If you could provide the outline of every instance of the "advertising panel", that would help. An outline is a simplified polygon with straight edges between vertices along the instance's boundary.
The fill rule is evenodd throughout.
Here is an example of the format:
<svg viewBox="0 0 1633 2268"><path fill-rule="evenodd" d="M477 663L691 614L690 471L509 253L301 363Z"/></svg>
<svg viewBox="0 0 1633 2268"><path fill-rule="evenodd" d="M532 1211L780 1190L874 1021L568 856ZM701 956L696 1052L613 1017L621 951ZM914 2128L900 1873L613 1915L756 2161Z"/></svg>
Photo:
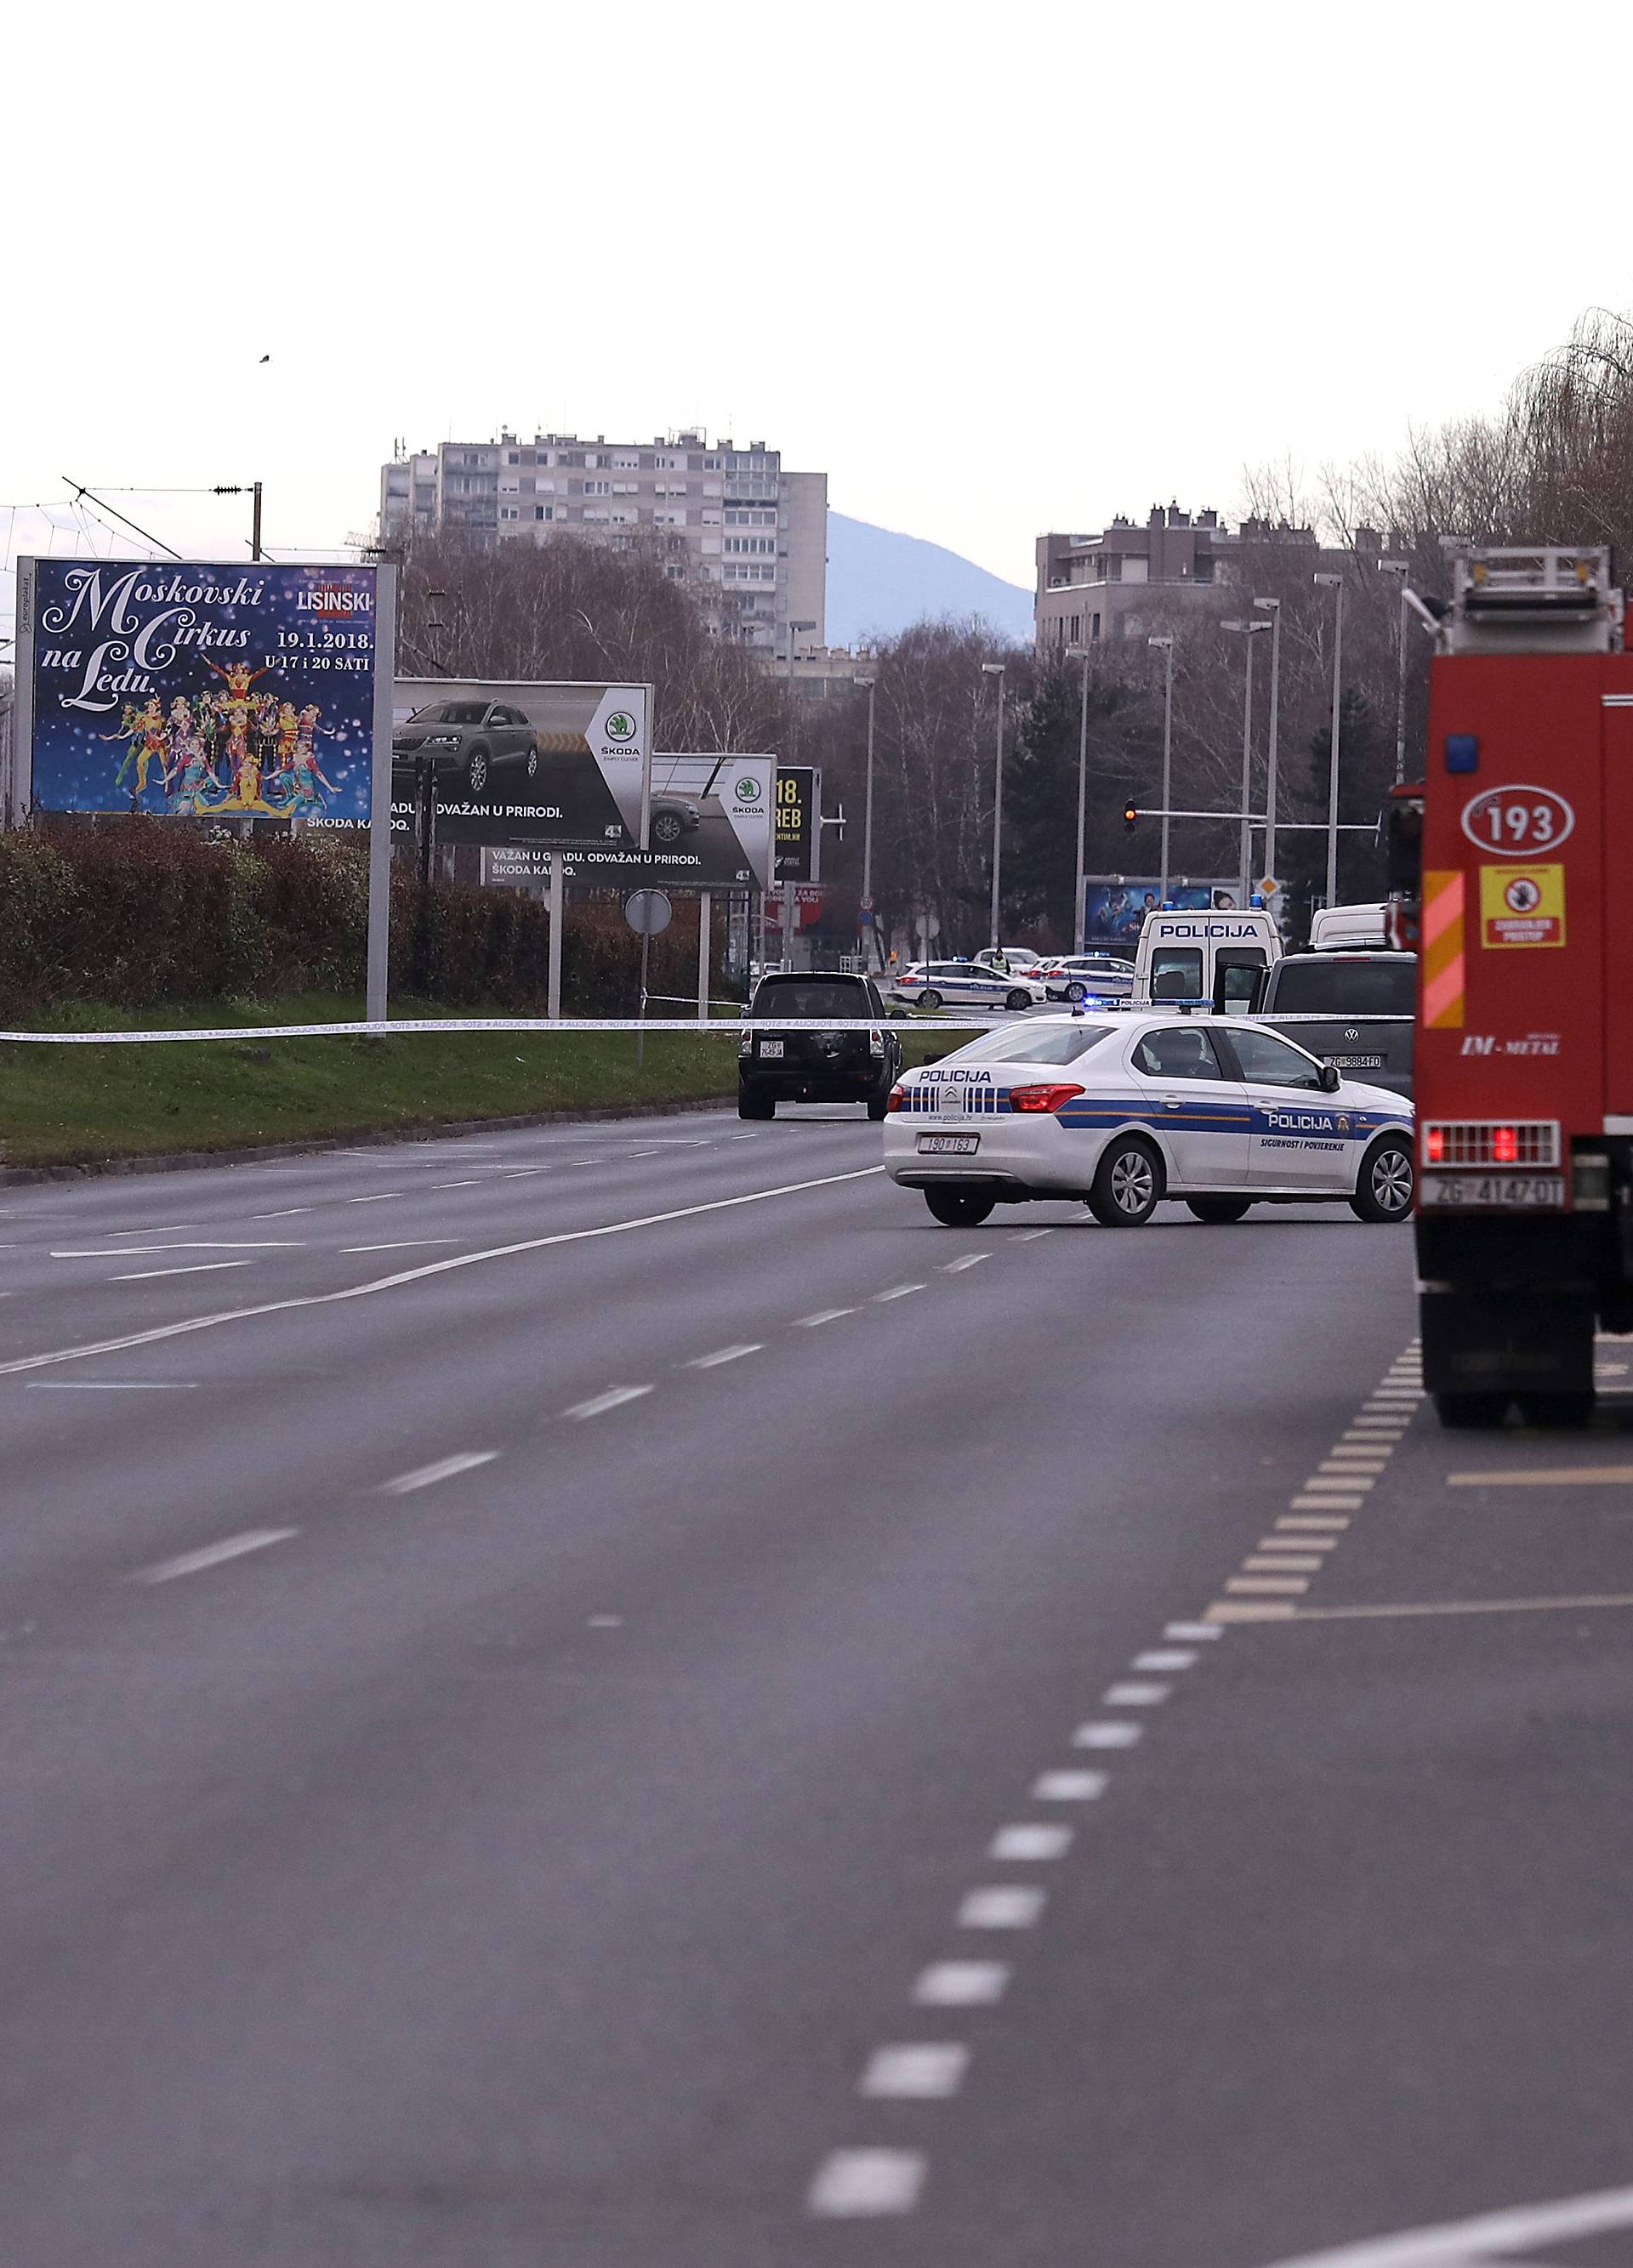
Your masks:
<svg viewBox="0 0 1633 2268"><path fill-rule="evenodd" d="M784 766L778 768L777 782L775 880L779 881L813 881L820 879L819 823L820 773L811 766Z"/></svg>
<svg viewBox="0 0 1633 2268"><path fill-rule="evenodd" d="M776 761L769 755L658 754L652 758L649 848L607 843L564 848L565 880L608 886L724 890L765 889L770 878ZM483 863L484 880L514 885L547 881L550 849L528 843L486 847Z"/></svg>
<svg viewBox="0 0 1633 2268"><path fill-rule="evenodd" d="M524 847L604 846L639 850L649 762L651 688L639 684L399 679L395 682L393 706L393 832L411 822L416 768L429 762L437 776L437 838L443 843Z"/></svg>
<svg viewBox="0 0 1633 2268"><path fill-rule="evenodd" d="M1171 882L1165 898L1161 893L1160 878L1127 878L1091 880L1085 887L1085 940L1090 946L1136 941L1147 915L1164 908L1173 910L1232 910L1237 907L1238 890L1234 884L1215 880Z"/></svg>
<svg viewBox="0 0 1633 2268"><path fill-rule="evenodd" d="M25 706L19 798L41 811L304 819L366 826L370 807L375 679L377 571L373 567L33 559L19 563L19 688Z"/></svg>

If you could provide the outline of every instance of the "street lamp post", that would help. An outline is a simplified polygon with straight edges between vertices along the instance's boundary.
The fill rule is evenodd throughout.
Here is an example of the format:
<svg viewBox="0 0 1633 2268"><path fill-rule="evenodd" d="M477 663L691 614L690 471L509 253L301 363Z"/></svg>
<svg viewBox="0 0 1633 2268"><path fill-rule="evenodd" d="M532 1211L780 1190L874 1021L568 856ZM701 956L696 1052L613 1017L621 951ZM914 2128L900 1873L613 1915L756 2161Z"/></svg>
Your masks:
<svg viewBox="0 0 1633 2268"><path fill-rule="evenodd" d="M1330 907L1337 902L1338 812L1339 808L1341 650L1343 615L1344 577L1339 572L1317 572L1312 578L1316 585L1334 588L1335 594L1334 643L1328 799L1328 839L1326 873L1326 904Z"/></svg>
<svg viewBox="0 0 1633 2268"><path fill-rule="evenodd" d="M1160 856L1161 867L1159 903L1167 902L1170 872L1170 826L1169 811L1171 800L1171 785L1174 638L1170 634L1148 637L1148 646L1163 650L1165 657L1164 743L1161 800Z"/></svg>
<svg viewBox="0 0 1633 2268"><path fill-rule="evenodd" d="M1228 631L1244 635L1245 657L1241 799L1239 833L1239 895L1241 906L1246 908L1251 890L1251 779L1253 636L1272 630L1270 623L1247 619L1226 621L1222 626Z"/></svg>
<svg viewBox="0 0 1633 2268"><path fill-rule="evenodd" d="M792 755L794 733L794 674L795 645L798 634L816 629L815 621L790 619L787 622L788 636L788 733ZM795 887L792 879L784 881L782 892L782 961L785 967L793 968L794 962ZM816 814L813 814L812 825L816 825Z"/></svg>
<svg viewBox="0 0 1633 2268"><path fill-rule="evenodd" d="M1271 653L1271 682L1267 773L1265 877L1273 880L1276 877L1276 842L1279 733L1279 683L1281 600L1275 597L1254 597L1253 607L1270 613L1272 633Z"/></svg>
<svg viewBox="0 0 1633 2268"><path fill-rule="evenodd" d="M1085 838L1090 667L1093 651L1088 647L1068 647L1067 658L1082 660L1083 669L1081 694L1077 813L1075 873L1074 952L1081 955L1085 950Z"/></svg>
<svg viewBox="0 0 1633 2268"><path fill-rule="evenodd" d="M870 918L861 925L864 961L872 963L876 955L868 948L876 931L876 917L872 892L872 858L875 751L876 677L857 677L853 682L868 691L868 716L863 842L862 909Z"/></svg>
<svg viewBox="0 0 1633 2268"><path fill-rule="evenodd" d="M1407 580L1409 571L1409 562L1401 558L1385 557L1378 561L1380 571L1398 577L1400 585L1397 630L1397 697L1396 746L1394 779L1397 786L1405 780L1406 719Z"/></svg>
<svg viewBox="0 0 1633 2268"><path fill-rule="evenodd" d="M1005 664L982 663L982 674L996 677L997 703L991 906L991 946L995 952L1001 946L1001 811L1003 765L1003 705Z"/></svg>

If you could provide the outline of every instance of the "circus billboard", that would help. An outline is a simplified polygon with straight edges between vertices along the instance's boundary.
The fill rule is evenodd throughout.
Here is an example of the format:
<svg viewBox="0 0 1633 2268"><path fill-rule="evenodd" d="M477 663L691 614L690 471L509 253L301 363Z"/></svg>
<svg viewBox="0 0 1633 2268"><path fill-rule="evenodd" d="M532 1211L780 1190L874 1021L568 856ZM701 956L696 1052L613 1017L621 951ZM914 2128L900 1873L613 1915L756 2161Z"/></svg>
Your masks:
<svg viewBox="0 0 1633 2268"><path fill-rule="evenodd" d="M375 717L376 571L373 567L32 559L19 564L18 690L26 708L18 740L26 773L19 799L38 811L166 814L202 818L367 821Z"/></svg>

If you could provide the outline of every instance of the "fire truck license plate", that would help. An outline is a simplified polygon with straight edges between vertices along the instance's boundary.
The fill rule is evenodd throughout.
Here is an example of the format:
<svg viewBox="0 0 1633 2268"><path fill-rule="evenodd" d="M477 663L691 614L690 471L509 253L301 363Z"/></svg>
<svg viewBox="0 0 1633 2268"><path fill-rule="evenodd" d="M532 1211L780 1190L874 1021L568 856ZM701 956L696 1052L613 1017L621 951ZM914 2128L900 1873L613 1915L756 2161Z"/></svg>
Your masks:
<svg viewBox="0 0 1633 2268"><path fill-rule="evenodd" d="M1566 1203L1564 1176L1558 1174L1429 1174L1422 1179L1419 1190L1419 1205L1423 1211L1441 1209L1498 1210L1524 1209L1563 1210Z"/></svg>

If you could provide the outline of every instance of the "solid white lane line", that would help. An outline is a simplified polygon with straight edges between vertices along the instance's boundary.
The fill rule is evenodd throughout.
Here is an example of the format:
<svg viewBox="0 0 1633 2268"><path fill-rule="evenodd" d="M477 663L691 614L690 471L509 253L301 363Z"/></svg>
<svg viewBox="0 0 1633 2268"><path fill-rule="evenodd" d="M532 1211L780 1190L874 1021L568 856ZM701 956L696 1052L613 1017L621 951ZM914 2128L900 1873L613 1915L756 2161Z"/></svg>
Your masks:
<svg viewBox="0 0 1633 2268"><path fill-rule="evenodd" d="M650 1384L613 1388L565 1410L562 1414L565 1418L576 1421L593 1418L651 1393L654 1389Z"/></svg>
<svg viewBox="0 0 1633 2268"><path fill-rule="evenodd" d="M763 1350L763 1343L745 1343L720 1349L705 1356L690 1359L682 1366L708 1369L725 1365Z"/></svg>
<svg viewBox="0 0 1633 2268"><path fill-rule="evenodd" d="M342 1254L349 1256L380 1251L389 1251L445 1246L461 1241L454 1238L407 1240L366 1244L352 1247L340 1248Z"/></svg>
<svg viewBox="0 0 1633 2268"><path fill-rule="evenodd" d="M1031 1792L1033 1800L1046 1801L1085 1801L1097 1800L1103 1794L1109 1782L1110 1775L1103 1771L1057 1770L1042 1773L1034 1783Z"/></svg>
<svg viewBox="0 0 1633 2268"><path fill-rule="evenodd" d="M1156 1705L1169 1697L1171 1689L1168 1684L1127 1681L1110 1686L1102 1697L1102 1705L1139 1707Z"/></svg>
<svg viewBox="0 0 1633 2268"><path fill-rule="evenodd" d="M107 1279L112 1282L138 1281L206 1272L218 1272L224 1270L255 1264L245 1259L206 1263L197 1263L151 1270L129 1272L114 1276Z"/></svg>
<svg viewBox="0 0 1633 2268"><path fill-rule="evenodd" d="M993 1839L987 1855L996 1861L1047 1861L1064 1857L1074 1841L1074 1830L1062 1824L1020 1822L1001 1828Z"/></svg>
<svg viewBox="0 0 1633 2268"><path fill-rule="evenodd" d="M1191 1641L1208 1641L1216 1639L1221 1635L1219 1629L1213 1624L1191 1623L1177 1623L1165 1625L1164 1634L1168 1639Z"/></svg>
<svg viewBox="0 0 1633 2268"><path fill-rule="evenodd" d="M818 2217L856 2218L911 2213L917 2205L927 2168L923 2154L897 2149L857 2147L835 2151L822 2163L811 2184L807 2201L809 2213Z"/></svg>
<svg viewBox="0 0 1633 2268"><path fill-rule="evenodd" d="M986 1929L1020 1929L1033 1926L1043 1911L1046 1893L1031 1886L1002 1885L979 1888L968 1893L960 1903L957 1916L957 1924L963 1927Z"/></svg>
<svg viewBox="0 0 1633 2268"><path fill-rule="evenodd" d="M874 2051L859 2083L859 2090L865 2097L892 2099L945 2099L958 2092L971 2060L968 2047L950 2043L917 2043L886 2045Z"/></svg>
<svg viewBox="0 0 1633 2268"><path fill-rule="evenodd" d="M494 1461L500 1453L496 1450L455 1453L425 1466L408 1472L381 1484L378 1493L399 1496L413 1492Z"/></svg>
<svg viewBox="0 0 1633 2268"><path fill-rule="evenodd" d="M371 1297L464 1268L582 1241L596 1240L880 1175L883 1167L873 1166L587 1228L560 1232L430 1263L361 1285L326 1292L297 1296L189 1319L143 1331L0 1363L0 1377L129 1349L237 1322Z"/></svg>
<svg viewBox="0 0 1633 2268"><path fill-rule="evenodd" d="M942 1265L942 1272L961 1272L984 1262L993 1256L990 1253L969 1253Z"/></svg>
<svg viewBox="0 0 1633 2268"><path fill-rule="evenodd" d="M133 1572L124 1580L154 1586L204 1570L296 1536L299 1531L293 1528L250 1530Z"/></svg>
<svg viewBox="0 0 1633 2268"><path fill-rule="evenodd" d="M26 1390L126 1391L196 1390L198 1381L30 1381Z"/></svg>
<svg viewBox="0 0 1633 2268"><path fill-rule="evenodd" d="M839 1307L822 1311L797 1319L790 1328L815 1328L833 1321L855 1314L857 1310L853 1307Z"/></svg>
<svg viewBox="0 0 1633 2268"><path fill-rule="evenodd" d="M874 1303L886 1303L923 1290L927 1287L923 1283L909 1283L898 1285L873 1296Z"/></svg>
<svg viewBox="0 0 1633 2268"><path fill-rule="evenodd" d="M922 1971L915 1982L911 1997L919 2006L965 2007L996 2004L1001 1998L1012 1974L1009 1964L996 1962L952 1961L933 1964Z"/></svg>
<svg viewBox="0 0 1633 2268"><path fill-rule="evenodd" d="M1117 1720L1088 1722L1079 1726L1073 1734L1073 1746L1083 1749L1107 1749L1130 1747L1142 1738L1142 1728L1137 1722Z"/></svg>

